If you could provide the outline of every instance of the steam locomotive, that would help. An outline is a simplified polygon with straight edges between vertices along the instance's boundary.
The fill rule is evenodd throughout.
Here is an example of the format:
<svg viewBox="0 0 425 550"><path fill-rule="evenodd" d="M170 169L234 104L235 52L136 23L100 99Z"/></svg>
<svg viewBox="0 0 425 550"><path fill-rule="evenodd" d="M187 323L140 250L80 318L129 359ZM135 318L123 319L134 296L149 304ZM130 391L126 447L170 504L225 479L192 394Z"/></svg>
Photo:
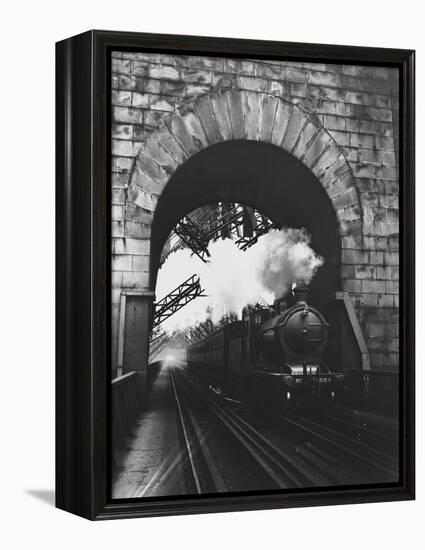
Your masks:
<svg viewBox="0 0 425 550"><path fill-rule="evenodd" d="M186 351L188 364L192 368L203 369L212 389L219 395L237 401L249 402L281 410L295 409L314 404L329 405L334 401L338 393L342 391L344 383L344 374L333 372L324 364L323 358L328 336L329 326L321 312L307 303L308 287L298 286L286 296L276 301L273 307L248 307L244 309L241 320L229 324L212 333L203 340L189 346Z"/></svg>

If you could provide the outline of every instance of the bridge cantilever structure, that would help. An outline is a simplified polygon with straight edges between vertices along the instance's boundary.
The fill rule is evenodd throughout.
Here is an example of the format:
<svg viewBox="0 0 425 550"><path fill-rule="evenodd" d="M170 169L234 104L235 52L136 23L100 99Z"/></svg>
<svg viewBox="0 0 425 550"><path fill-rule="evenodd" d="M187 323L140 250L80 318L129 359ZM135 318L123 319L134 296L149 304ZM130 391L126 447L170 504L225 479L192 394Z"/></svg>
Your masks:
<svg viewBox="0 0 425 550"><path fill-rule="evenodd" d="M179 310L191 301L200 296L205 296L203 289L201 288L199 276L194 274L158 302L155 305L155 311L153 319L153 328L155 328L168 318Z"/></svg>
<svg viewBox="0 0 425 550"><path fill-rule="evenodd" d="M235 239L235 243L241 250L245 250L257 242L259 237L276 227L270 219L253 208L235 203L218 203L206 216L196 215L196 212L181 219L175 227L170 238L170 246L168 252L161 255L161 266L168 254L182 248L187 247L203 261L208 261L209 255L208 246L211 241L226 237Z"/></svg>

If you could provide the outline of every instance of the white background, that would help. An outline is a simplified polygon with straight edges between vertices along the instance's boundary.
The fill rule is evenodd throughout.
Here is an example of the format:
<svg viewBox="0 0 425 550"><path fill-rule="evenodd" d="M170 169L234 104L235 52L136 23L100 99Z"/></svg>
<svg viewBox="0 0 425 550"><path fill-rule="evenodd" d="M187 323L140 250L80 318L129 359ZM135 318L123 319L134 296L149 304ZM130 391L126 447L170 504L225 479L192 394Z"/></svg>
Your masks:
<svg viewBox="0 0 425 550"><path fill-rule="evenodd" d="M323 0L276 1L216 0L176 1L84 0L15 2L2 2L0 18L1 31L0 166L1 305L0 462L0 544L4 549L25 548L150 548L247 549L290 548L338 549L379 548L387 549L424 548L424 387L423 364L424 292L418 288L418 336L419 348L417 364L418 391L418 500L414 502L377 504L116 521L92 523L55 509L52 505L54 480L54 42L92 28L298 41L417 49L418 63L417 110L418 140L417 205L423 208L424 90L424 21L419 2L358 0L351 2ZM418 250L417 280L423 284L424 257ZM425 238L423 214L417 221L419 248Z"/></svg>

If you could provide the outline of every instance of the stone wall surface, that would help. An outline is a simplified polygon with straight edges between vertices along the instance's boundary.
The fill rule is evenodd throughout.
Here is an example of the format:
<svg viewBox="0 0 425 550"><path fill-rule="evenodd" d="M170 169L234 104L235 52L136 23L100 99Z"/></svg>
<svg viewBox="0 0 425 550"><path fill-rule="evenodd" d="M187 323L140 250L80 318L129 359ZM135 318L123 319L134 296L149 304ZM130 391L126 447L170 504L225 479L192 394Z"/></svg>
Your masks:
<svg viewBox="0 0 425 550"><path fill-rule="evenodd" d="M394 370L398 368L399 247L398 170L398 87L395 69L326 64L244 60L140 53L112 52L112 269L113 361L116 356L120 297L122 289L149 288L149 237L157 200L172 172L192 154L212 143L237 136L272 142L281 124L285 124L285 148L319 172L321 166L331 166L331 172L343 164L347 166L337 178L324 173L319 174L337 212L340 225L342 256L341 272L342 290L349 292L366 339L373 369ZM256 124L255 136L249 136L250 129L247 112L253 113L257 96L262 122ZM238 111L244 118L244 127L238 128ZM239 102L251 103L248 111Z"/></svg>

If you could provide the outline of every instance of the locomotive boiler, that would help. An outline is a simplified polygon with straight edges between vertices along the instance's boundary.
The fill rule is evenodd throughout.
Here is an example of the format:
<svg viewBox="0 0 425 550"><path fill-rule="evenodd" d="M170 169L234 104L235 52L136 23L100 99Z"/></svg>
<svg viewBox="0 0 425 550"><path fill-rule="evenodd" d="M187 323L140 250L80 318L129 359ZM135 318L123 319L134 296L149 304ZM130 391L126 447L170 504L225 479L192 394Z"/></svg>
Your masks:
<svg viewBox="0 0 425 550"><path fill-rule="evenodd" d="M333 402L343 385L344 377L342 373L331 372L324 362L323 358L328 336L329 326L319 309L307 303L308 289L304 286L296 286L292 292L276 301L273 307L248 307L243 310L242 320L229 324L210 335L202 341L190 346L187 351L188 362L195 368L203 369L217 392L230 398L284 410L317 404L327 405Z"/></svg>

